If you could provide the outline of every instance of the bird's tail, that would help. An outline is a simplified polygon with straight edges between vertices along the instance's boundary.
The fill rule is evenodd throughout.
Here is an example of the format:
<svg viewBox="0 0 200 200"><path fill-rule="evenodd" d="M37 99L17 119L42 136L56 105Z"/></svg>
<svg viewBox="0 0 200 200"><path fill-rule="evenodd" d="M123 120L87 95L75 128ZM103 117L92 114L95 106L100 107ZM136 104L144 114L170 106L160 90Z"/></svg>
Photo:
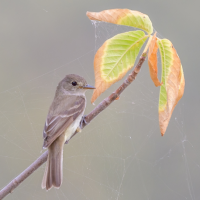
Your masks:
<svg viewBox="0 0 200 200"><path fill-rule="evenodd" d="M64 144L62 143L60 143L59 138L53 142L48 148L48 156L45 170L41 186L43 190L45 187L47 191L48 190L52 188L54 186L55 188L59 188L61 186L63 177L63 148Z"/></svg>

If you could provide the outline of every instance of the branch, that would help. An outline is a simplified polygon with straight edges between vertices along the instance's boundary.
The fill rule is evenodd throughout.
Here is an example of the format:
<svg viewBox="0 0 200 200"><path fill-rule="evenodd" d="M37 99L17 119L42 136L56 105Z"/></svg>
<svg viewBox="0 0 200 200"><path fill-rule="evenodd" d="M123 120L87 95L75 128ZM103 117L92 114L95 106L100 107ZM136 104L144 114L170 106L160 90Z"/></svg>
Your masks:
<svg viewBox="0 0 200 200"><path fill-rule="evenodd" d="M134 81L136 77L139 72L142 65L146 58L146 52L142 54L138 62L138 63L131 74L129 74L129 75L119 88L109 96L102 101L98 106L86 116L85 115L85 120L83 121L82 128L83 128L93 119L101 112L109 106L114 100L118 98L123 91Z"/></svg>
<svg viewBox="0 0 200 200"><path fill-rule="evenodd" d="M136 77L139 72L142 65L145 60L147 55L146 51L144 51L139 60L137 65L136 66L133 71L127 78L119 88L95 107L93 111L86 116L82 124L82 128L83 128L93 120L96 116L110 105L115 99L119 97L122 92L134 81ZM20 174L15 178L7 185L0 191L0 200L10 193L22 182L38 168L44 163L46 162L48 154L48 151L46 151L26 169ZM76 134L75 132L74 136Z"/></svg>
<svg viewBox="0 0 200 200"><path fill-rule="evenodd" d="M16 187L30 175L39 167L45 162L46 162L48 154L48 151L45 152L36 160L27 168L20 174L15 178L7 185L0 191L0 200L4 198L7 194L11 193Z"/></svg>

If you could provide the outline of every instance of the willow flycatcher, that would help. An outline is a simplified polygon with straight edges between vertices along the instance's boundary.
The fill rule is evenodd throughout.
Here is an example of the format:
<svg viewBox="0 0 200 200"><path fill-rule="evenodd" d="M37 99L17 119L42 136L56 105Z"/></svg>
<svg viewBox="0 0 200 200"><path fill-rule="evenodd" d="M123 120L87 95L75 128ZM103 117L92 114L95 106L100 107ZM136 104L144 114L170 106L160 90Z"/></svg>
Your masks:
<svg viewBox="0 0 200 200"><path fill-rule="evenodd" d="M78 128L83 116L86 105L86 101L85 92L88 89L96 89L88 84L85 79L77 75L73 74L69 74L58 84L54 99L50 107L45 124L43 135L44 141L43 148L48 148L48 155L46 167L41 186L47 190L51 189L53 186L57 188L61 187L63 176L63 151L64 143L69 140Z"/></svg>

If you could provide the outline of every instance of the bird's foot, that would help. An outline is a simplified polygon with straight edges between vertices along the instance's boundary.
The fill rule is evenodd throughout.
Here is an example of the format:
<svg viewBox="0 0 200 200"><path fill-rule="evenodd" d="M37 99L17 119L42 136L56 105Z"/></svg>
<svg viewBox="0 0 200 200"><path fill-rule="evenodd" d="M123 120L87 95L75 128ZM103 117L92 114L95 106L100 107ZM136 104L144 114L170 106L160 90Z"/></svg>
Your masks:
<svg viewBox="0 0 200 200"><path fill-rule="evenodd" d="M84 115L81 120L80 123L79 128L82 130L84 124L86 124L87 126L88 122L87 124L85 117L86 119L86 115Z"/></svg>

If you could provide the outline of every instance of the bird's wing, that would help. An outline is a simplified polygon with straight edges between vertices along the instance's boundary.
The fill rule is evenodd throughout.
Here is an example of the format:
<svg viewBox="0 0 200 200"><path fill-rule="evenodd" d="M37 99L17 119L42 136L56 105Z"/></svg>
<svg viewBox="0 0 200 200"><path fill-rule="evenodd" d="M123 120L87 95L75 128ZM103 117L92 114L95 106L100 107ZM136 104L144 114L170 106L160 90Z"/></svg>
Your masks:
<svg viewBox="0 0 200 200"><path fill-rule="evenodd" d="M45 125L43 132L44 142L43 147L46 148L50 146L54 140L60 136L72 123L78 116L84 112L86 102L84 96L76 96L74 95L70 97L70 101L69 103L69 98L62 99L59 105L55 105L54 102L52 104L46 120Z"/></svg>

